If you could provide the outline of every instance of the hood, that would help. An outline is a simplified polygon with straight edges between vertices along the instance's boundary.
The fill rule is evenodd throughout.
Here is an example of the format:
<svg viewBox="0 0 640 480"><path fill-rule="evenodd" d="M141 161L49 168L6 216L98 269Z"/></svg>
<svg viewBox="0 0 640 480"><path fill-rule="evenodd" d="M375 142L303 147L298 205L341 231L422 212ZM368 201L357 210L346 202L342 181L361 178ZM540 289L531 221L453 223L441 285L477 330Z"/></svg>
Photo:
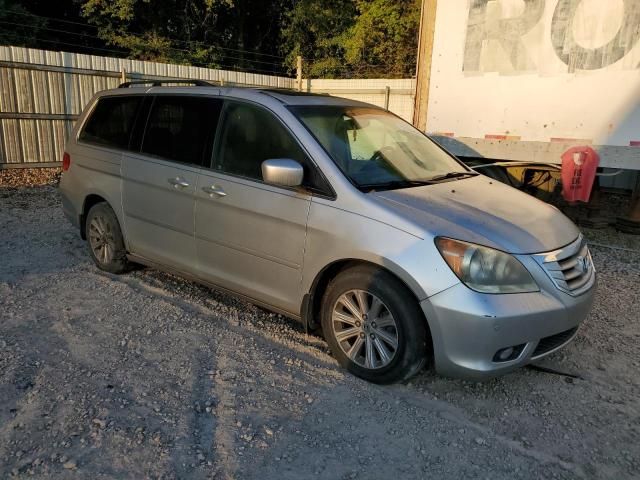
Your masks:
<svg viewBox="0 0 640 480"><path fill-rule="evenodd" d="M520 191L482 175L433 185L370 193L371 198L391 208L408 220L417 224L434 236L444 236L496 248L510 253L521 254L547 252L567 245L578 237L579 231L573 223L556 208Z"/></svg>

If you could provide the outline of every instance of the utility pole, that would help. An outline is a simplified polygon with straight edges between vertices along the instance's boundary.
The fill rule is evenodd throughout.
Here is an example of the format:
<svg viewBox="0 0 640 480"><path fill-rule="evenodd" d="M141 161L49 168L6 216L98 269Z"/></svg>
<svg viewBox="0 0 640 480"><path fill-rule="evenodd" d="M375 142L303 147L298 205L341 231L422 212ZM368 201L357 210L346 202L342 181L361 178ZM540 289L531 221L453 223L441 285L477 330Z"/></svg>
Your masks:
<svg viewBox="0 0 640 480"><path fill-rule="evenodd" d="M296 80L298 92L303 90L302 85L302 58L301 56L297 56L296 61Z"/></svg>
<svg viewBox="0 0 640 480"><path fill-rule="evenodd" d="M429 93L432 59L437 4L437 0L422 0L421 16L418 45L415 98L413 123L415 127L424 132L427 125L427 113Z"/></svg>

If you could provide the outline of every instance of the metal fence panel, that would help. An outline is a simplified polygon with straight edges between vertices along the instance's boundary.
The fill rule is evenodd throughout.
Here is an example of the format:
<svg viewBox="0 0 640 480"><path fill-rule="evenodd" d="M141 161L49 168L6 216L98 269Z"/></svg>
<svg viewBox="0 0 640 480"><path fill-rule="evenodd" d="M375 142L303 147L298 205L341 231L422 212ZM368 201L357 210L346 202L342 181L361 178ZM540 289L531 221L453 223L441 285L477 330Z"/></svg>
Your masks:
<svg viewBox="0 0 640 480"><path fill-rule="evenodd" d="M61 161L66 139L72 128L73 122L96 92L117 87L124 68L128 79L163 78L178 78L223 81L228 84L292 89L296 87L294 78L153 62L5 46L0 46L0 167L57 163ZM412 121L415 84L415 79L390 79L342 80L321 79L302 81L307 91L341 96L385 107L407 120Z"/></svg>
<svg viewBox="0 0 640 480"><path fill-rule="evenodd" d="M411 123L413 118L415 91L415 79L313 79L306 82L307 90L313 93L325 93L373 104L388 109Z"/></svg>
<svg viewBox="0 0 640 480"><path fill-rule="evenodd" d="M57 163L61 161L66 139L72 128L74 117L80 114L85 106L96 92L117 87L121 80L121 73L124 68L129 79L142 79L152 77L165 77L224 81L230 84L292 88L295 81L291 78L161 63L5 46L0 48L0 166L26 166L30 164Z"/></svg>

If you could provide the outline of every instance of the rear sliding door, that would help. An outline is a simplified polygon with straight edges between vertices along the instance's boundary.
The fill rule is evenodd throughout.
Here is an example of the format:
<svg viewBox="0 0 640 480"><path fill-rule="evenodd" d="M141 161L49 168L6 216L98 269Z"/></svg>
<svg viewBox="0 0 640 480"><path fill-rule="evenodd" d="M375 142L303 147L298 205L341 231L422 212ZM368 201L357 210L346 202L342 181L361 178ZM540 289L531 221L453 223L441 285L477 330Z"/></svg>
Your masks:
<svg viewBox="0 0 640 480"><path fill-rule="evenodd" d="M125 153L122 166L124 215L130 251L154 262L188 272L195 273L197 266L197 260L194 236L194 212L198 175L202 164L209 161L222 104L221 100L215 98L183 95L159 95L154 98L143 134L139 153Z"/></svg>

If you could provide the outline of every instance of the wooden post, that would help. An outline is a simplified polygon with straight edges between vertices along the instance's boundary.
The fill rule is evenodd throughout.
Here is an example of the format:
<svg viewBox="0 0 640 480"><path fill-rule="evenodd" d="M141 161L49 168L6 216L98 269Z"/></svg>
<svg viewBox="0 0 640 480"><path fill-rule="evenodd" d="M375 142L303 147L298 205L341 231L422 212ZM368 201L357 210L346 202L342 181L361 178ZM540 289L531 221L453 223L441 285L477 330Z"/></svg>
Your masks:
<svg viewBox="0 0 640 480"><path fill-rule="evenodd" d="M390 93L390 88L391 87L387 86L385 88L385 110L389 111Z"/></svg>
<svg viewBox="0 0 640 480"><path fill-rule="evenodd" d="M298 91L302 91L303 90L302 85L302 58L301 56L297 56L296 63L296 83Z"/></svg>
<svg viewBox="0 0 640 480"><path fill-rule="evenodd" d="M416 87L413 122L414 126L423 132L426 131L427 121L427 113L433 49L435 26L437 4L437 0L422 0L421 18L418 45L416 80Z"/></svg>
<svg viewBox="0 0 640 480"><path fill-rule="evenodd" d="M127 69L123 68L121 70L121 83L125 83L127 80L127 75L126 70Z"/></svg>

